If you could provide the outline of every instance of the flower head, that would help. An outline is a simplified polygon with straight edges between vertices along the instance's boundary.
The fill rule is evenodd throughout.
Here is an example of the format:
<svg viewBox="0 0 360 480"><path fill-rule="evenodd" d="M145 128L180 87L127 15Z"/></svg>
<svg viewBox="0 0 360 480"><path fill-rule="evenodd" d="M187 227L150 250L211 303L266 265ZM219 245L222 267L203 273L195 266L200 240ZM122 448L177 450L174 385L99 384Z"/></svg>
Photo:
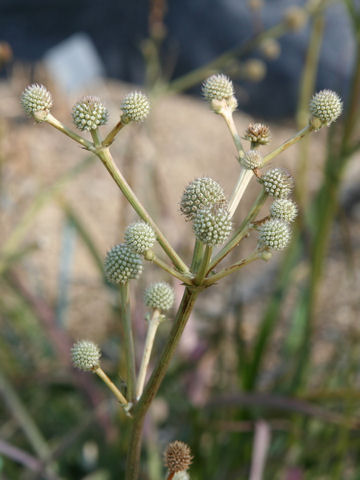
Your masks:
<svg viewBox="0 0 360 480"><path fill-rule="evenodd" d="M286 170L279 168L275 168L270 170L269 170L262 176L261 180L263 184L265 190L270 196L278 198L285 198L289 196L293 187L293 180L290 174Z"/></svg>
<svg viewBox="0 0 360 480"><path fill-rule="evenodd" d="M164 456L164 462L166 467L168 468L169 472L174 473L188 470L192 462L193 456L192 458L190 447L186 443L179 441L174 441L168 445L165 451Z"/></svg>
<svg viewBox="0 0 360 480"><path fill-rule="evenodd" d="M147 96L141 92L136 91L128 94L123 100L120 107L122 111L121 121L126 124L132 121L141 122L145 120L148 115L150 111L150 104L149 100Z"/></svg>
<svg viewBox="0 0 360 480"><path fill-rule="evenodd" d="M214 74L205 80L202 86L202 92L206 100L210 101L213 100L221 100L231 98L234 94L234 89L232 81L224 74Z"/></svg>
<svg viewBox="0 0 360 480"><path fill-rule="evenodd" d="M226 205L226 198L222 187L214 180L208 177L202 177L194 180L185 188L180 204L180 210L182 214L184 214L187 220L192 220L198 211L203 208L216 204Z"/></svg>
<svg viewBox="0 0 360 480"><path fill-rule="evenodd" d="M245 132L244 138L250 142L255 145L264 145L270 142L271 138L270 134L270 130L268 126L261 123L250 123Z"/></svg>
<svg viewBox="0 0 360 480"><path fill-rule="evenodd" d="M242 164L244 168L251 170L258 168L261 168L263 164L263 158L259 151L257 150L249 150L246 154L241 160L241 164Z"/></svg>
<svg viewBox="0 0 360 480"><path fill-rule="evenodd" d="M310 102L309 109L312 116L321 121L322 125L328 126L333 122L341 115L342 111L342 102L339 96L334 92L330 90L322 90L313 96Z"/></svg>
<svg viewBox="0 0 360 480"><path fill-rule="evenodd" d="M272 204L270 208L270 213L272 218L276 218L277 219L282 220L288 223L292 223L295 219L297 215L298 211L296 204L292 201L286 198L277 198Z"/></svg>
<svg viewBox="0 0 360 480"><path fill-rule="evenodd" d="M84 340L80 340L74 344L71 350L72 358L73 365L79 369L85 371L90 371L98 367L99 367L101 354L99 347L94 343L90 341Z"/></svg>
<svg viewBox="0 0 360 480"><path fill-rule="evenodd" d="M142 272L142 260L139 254L133 252L129 246L125 243L114 246L106 255L104 266L106 278L113 284L126 284L129 280L138 278Z"/></svg>
<svg viewBox="0 0 360 480"><path fill-rule="evenodd" d="M163 311L169 310L172 306L175 298L173 289L168 283L164 282L159 282L151 285L146 289L145 294L145 304L150 307L156 309Z"/></svg>
<svg viewBox="0 0 360 480"><path fill-rule="evenodd" d="M36 120L39 121L44 120L49 112L53 104L52 97L50 93L43 85L35 83L27 87L23 92L21 96L21 103L24 110L27 114L32 116L38 113L43 113L43 119L38 115L36 115Z"/></svg>
<svg viewBox="0 0 360 480"><path fill-rule="evenodd" d="M108 117L108 112L105 106L101 102L99 98L94 96L85 96L73 106L72 113L73 121L75 125L79 130L84 131L96 130L100 126L106 124Z"/></svg>
<svg viewBox="0 0 360 480"><path fill-rule="evenodd" d="M259 248L267 248L277 250L281 250L285 248L288 244L291 237L291 233L288 224L281 220L277 219L270 219L261 225L259 229Z"/></svg>
<svg viewBox="0 0 360 480"><path fill-rule="evenodd" d="M128 226L125 232L125 242L130 248L130 249L139 254L142 254L148 250L152 248L156 240L156 235L154 231L150 225L144 222L138 222L132 224Z"/></svg>
<svg viewBox="0 0 360 480"><path fill-rule="evenodd" d="M228 209L224 206L216 204L202 209L198 211L194 219L193 228L195 235L200 241L209 246L214 246L223 244L230 234L232 227L232 221Z"/></svg>

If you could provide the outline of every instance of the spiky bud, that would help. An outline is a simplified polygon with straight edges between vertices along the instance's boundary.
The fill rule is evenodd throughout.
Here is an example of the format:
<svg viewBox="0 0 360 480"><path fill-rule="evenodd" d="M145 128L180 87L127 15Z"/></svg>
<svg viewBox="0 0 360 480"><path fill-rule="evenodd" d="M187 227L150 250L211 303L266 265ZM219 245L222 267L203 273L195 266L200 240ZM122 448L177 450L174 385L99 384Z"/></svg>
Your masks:
<svg viewBox="0 0 360 480"><path fill-rule="evenodd" d="M285 221L287 223L292 223L295 219L297 215L298 211L296 204L292 201L286 198L278 198L271 204L270 211L271 217L277 219Z"/></svg>
<svg viewBox="0 0 360 480"><path fill-rule="evenodd" d="M267 38L261 43L260 47L263 54L267 59L272 60L276 59L280 56L281 48L280 44L276 39L272 38Z"/></svg>
<svg viewBox="0 0 360 480"><path fill-rule="evenodd" d="M182 196L180 204L180 211L186 218L186 220L192 220L199 210L214 204L225 205L226 203L226 198L222 187L214 180L208 177L202 177L196 179L187 185Z"/></svg>
<svg viewBox="0 0 360 480"><path fill-rule="evenodd" d="M261 168L263 164L263 158L259 151L257 150L249 150L246 154L241 160L241 164L242 164L244 168L251 170L258 168Z"/></svg>
<svg viewBox="0 0 360 480"><path fill-rule="evenodd" d="M270 134L270 130L268 126L261 123L250 123L245 132L244 139L249 141L255 146L268 144L270 142L271 138Z"/></svg>
<svg viewBox="0 0 360 480"><path fill-rule="evenodd" d="M142 254L148 250L152 248L156 240L156 235L154 231L150 225L144 222L138 222L132 224L128 226L125 232L125 243L129 246L131 250L139 254Z"/></svg>
<svg viewBox="0 0 360 480"><path fill-rule="evenodd" d="M312 116L320 120L323 125L329 126L333 122L341 115L342 111L342 102L339 96L333 91L325 89L315 94L312 98L310 102L309 109Z"/></svg>
<svg viewBox="0 0 360 480"><path fill-rule="evenodd" d="M234 94L234 90L232 81L224 74L214 74L205 80L202 86L202 92L206 100L210 101L213 100L221 100L231 98Z"/></svg>
<svg viewBox="0 0 360 480"><path fill-rule="evenodd" d="M35 83L27 87L23 92L21 96L21 103L25 113L31 116L35 116L37 121L41 121L46 119L46 117L49 113L53 103L52 97L50 93L43 85Z"/></svg>
<svg viewBox="0 0 360 480"><path fill-rule="evenodd" d="M84 371L90 371L96 369L100 364L101 351L97 345L91 341L84 340L80 340L74 344L71 350L72 360L73 365L77 368Z"/></svg>
<svg viewBox="0 0 360 480"><path fill-rule="evenodd" d="M98 97L94 96L85 96L74 105L72 111L72 115L73 121L75 125L79 130L84 131L96 130L100 126L106 124L108 117L108 112L106 108L102 103Z"/></svg>
<svg viewBox="0 0 360 480"><path fill-rule="evenodd" d="M115 246L107 253L104 264L105 274L108 281L114 284L126 284L129 280L138 278L142 272L142 260L139 254L133 252L127 244L123 243Z"/></svg>
<svg viewBox="0 0 360 480"><path fill-rule="evenodd" d="M174 302L174 292L172 288L168 283L164 282L159 282L151 285L146 289L144 297L145 301L145 304L149 307L163 311L169 310L172 306Z"/></svg>
<svg viewBox="0 0 360 480"><path fill-rule="evenodd" d="M229 212L227 208L216 204L198 211L195 217L193 225L193 230L196 237L205 244L209 246L214 246L223 244L230 234L232 228L232 224Z"/></svg>
<svg viewBox="0 0 360 480"><path fill-rule="evenodd" d="M120 107L122 111L121 119L122 123L126 124L132 121L141 122L145 120L148 115L150 111L150 103L148 97L140 91L135 91L130 93L123 99Z"/></svg>
<svg viewBox="0 0 360 480"><path fill-rule="evenodd" d="M174 441L168 445L165 451L164 456L164 464L168 469L170 473L174 473L188 470L192 462L193 456L192 458L190 447L186 443L179 441Z"/></svg>
<svg viewBox="0 0 360 480"><path fill-rule="evenodd" d="M290 6L285 12L284 17L284 21L286 25L289 29L293 31L297 31L301 30L304 26L308 18L308 14L305 9L297 6Z"/></svg>
<svg viewBox="0 0 360 480"><path fill-rule="evenodd" d="M259 227L259 241L258 243L260 248L267 248L277 250L281 250L285 248L288 244L290 240L291 236L291 232L288 224L281 220L277 219L269 219Z"/></svg>
<svg viewBox="0 0 360 480"><path fill-rule="evenodd" d="M293 185L293 180L290 174L286 170L279 168L275 168L270 170L269 170L262 176L261 181L263 184L265 191L271 196L277 198L287 198L291 192Z"/></svg>
<svg viewBox="0 0 360 480"><path fill-rule="evenodd" d="M242 70L241 70L243 77L247 80L251 82L260 82L265 77L266 73L266 64L262 60L253 58L255 59L250 59L244 62L242 66Z"/></svg>

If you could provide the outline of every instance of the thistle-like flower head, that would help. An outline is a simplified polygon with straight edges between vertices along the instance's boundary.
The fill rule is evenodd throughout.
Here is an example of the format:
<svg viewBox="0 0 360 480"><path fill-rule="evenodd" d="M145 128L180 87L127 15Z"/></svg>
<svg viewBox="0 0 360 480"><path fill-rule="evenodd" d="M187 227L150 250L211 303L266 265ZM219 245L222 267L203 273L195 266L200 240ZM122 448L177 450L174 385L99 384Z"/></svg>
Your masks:
<svg viewBox="0 0 360 480"><path fill-rule="evenodd" d="M82 131L86 130L88 131L92 130L96 130L100 126L106 124L108 117L108 112L105 106L101 102L99 98L94 96L85 96L74 105L72 111L72 115L73 121L76 127Z"/></svg>
<svg viewBox="0 0 360 480"><path fill-rule="evenodd" d="M154 231L150 225L144 222L138 222L132 224L128 226L125 232L125 243L129 246L131 250L139 254L142 254L146 251L152 248L156 240L156 235Z"/></svg>
<svg viewBox="0 0 360 480"><path fill-rule="evenodd" d="M281 220L277 219L270 219L261 225L259 229L259 238L258 243L260 248L267 248L275 250L281 250L285 248L288 244L290 240L291 236L291 232L288 224Z"/></svg>
<svg viewBox="0 0 360 480"><path fill-rule="evenodd" d="M145 304L149 307L163 311L169 310L172 306L175 298L173 289L168 283L164 282L159 282L151 285L146 289L144 299L145 297Z"/></svg>
<svg viewBox="0 0 360 480"><path fill-rule="evenodd" d="M27 115L34 116L38 112L43 114L42 120L39 115L36 115L36 120L39 121L44 120L49 112L53 104L52 97L50 93L43 85L35 83L27 87L23 92L21 96L21 103L24 110Z"/></svg>
<svg viewBox="0 0 360 480"><path fill-rule="evenodd" d="M295 219L297 215L298 211L296 204L292 201L286 198L278 198L271 204L270 211L271 217L277 219L285 221L287 223L292 223Z"/></svg>
<svg viewBox="0 0 360 480"><path fill-rule="evenodd" d="M192 220L198 211L203 208L213 205L213 204L226 205L226 198L222 187L214 180L208 177L202 177L194 180L185 188L180 204L180 210L187 220Z"/></svg>
<svg viewBox="0 0 360 480"><path fill-rule="evenodd" d="M269 126L261 123L250 123L245 132L244 138L250 142L255 145L264 145L269 143L271 139Z"/></svg>
<svg viewBox="0 0 360 480"><path fill-rule="evenodd" d="M96 344L91 341L84 340L80 340L74 344L71 350L72 360L74 366L79 369L85 371L89 371L93 370L98 367L99 367L100 363L101 352L99 348Z"/></svg>
<svg viewBox="0 0 360 480"><path fill-rule="evenodd" d="M130 93L123 99L120 107L122 111L121 121L126 124L132 121L141 122L145 120L148 115L150 111L150 103L148 97L140 91L136 91Z"/></svg>
<svg viewBox="0 0 360 480"><path fill-rule="evenodd" d="M223 244L230 234L232 227L232 223L228 209L224 206L215 204L209 207L207 207L198 211L195 217L193 225L193 230L195 235L200 241L209 246L214 246Z"/></svg>
<svg viewBox="0 0 360 480"><path fill-rule="evenodd" d="M341 115L342 111L342 102L339 96L334 92L330 90L325 89L315 94L312 98L310 102L309 109L312 116L321 121L322 125L328 126L333 122Z"/></svg>
<svg viewBox="0 0 360 480"><path fill-rule="evenodd" d="M234 96L234 89L232 81L224 74L214 74L205 80L202 86L202 92L206 100L210 101L213 100L220 100L227 99Z"/></svg>
<svg viewBox="0 0 360 480"><path fill-rule="evenodd" d="M165 451L164 456L164 465L168 468L169 472L174 473L188 470L192 462L193 456L192 458L190 447L186 443L179 441L174 441L168 445Z"/></svg>
<svg viewBox="0 0 360 480"><path fill-rule="evenodd" d="M244 168L251 170L255 169L256 168L261 168L263 164L263 158L259 151L257 150L249 150L246 154L241 160L241 164L242 164Z"/></svg>
<svg viewBox="0 0 360 480"><path fill-rule="evenodd" d="M263 175L261 180L266 192L271 196L277 198L287 198L291 192L293 185L293 180L290 174L286 170L279 168L276 168L269 170Z"/></svg>
<svg viewBox="0 0 360 480"><path fill-rule="evenodd" d="M142 272L143 267L142 264L142 259L140 255L132 251L128 245L124 243L115 246L107 253L104 264L105 274L108 281L114 284L126 284L129 280L138 278Z"/></svg>

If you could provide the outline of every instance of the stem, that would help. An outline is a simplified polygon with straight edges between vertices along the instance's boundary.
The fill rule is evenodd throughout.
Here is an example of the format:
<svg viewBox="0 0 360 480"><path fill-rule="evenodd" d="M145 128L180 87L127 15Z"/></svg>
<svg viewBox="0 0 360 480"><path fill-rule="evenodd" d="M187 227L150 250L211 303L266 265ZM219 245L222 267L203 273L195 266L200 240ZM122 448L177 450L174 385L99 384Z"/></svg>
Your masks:
<svg viewBox="0 0 360 480"><path fill-rule="evenodd" d="M98 375L108 387L114 394L115 396L121 404L121 405L125 407L129 407L129 403L120 391L116 386L110 379L102 369L101 367L96 367L98 368L94 369L94 373Z"/></svg>
<svg viewBox="0 0 360 480"><path fill-rule="evenodd" d="M128 453L125 480L137 480L138 476L141 447L142 428L145 416L161 384L180 339L192 310L200 289L186 287L184 292L183 297L176 316L175 321L164 349L150 378L140 399L135 408L130 441Z"/></svg>
<svg viewBox="0 0 360 480"><path fill-rule="evenodd" d="M158 241L165 252L179 271L188 273L189 269L171 246L166 238L144 207L140 202L123 176L115 164L110 152L108 148L104 148L96 152L96 153L122 192L139 216L154 229Z"/></svg>
<svg viewBox="0 0 360 480"><path fill-rule="evenodd" d="M159 310L155 309L149 321L148 326L144 349L141 365L139 372L137 383L136 392L136 397L138 400L141 396L143 391L146 375L147 370L149 363L155 337L157 330L163 318Z"/></svg>
<svg viewBox="0 0 360 480"><path fill-rule="evenodd" d="M267 198L267 194L263 188L252 206L247 216L243 221L239 228L228 242L218 253L214 258L211 263L208 272L212 270L222 259L229 254L231 250L235 248L248 232L250 228L252 222L256 217L258 213Z"/></svg>
<svg viewBox="0 0 360 480"><path fill-rule="evenodd" d="M301 130L274 150L268 154L263 158L263 165L264 165L270 161L275 157L300 140L306 135L313 131L314 127L310 124L308 124Z"/></svg>
<svg viewBox="0 0 360 480"><path fill-rule="evenodd" d="M213 247L206 244L205 249L201 262L198 269L197 274L194 280L194 284L197 285L201 285L203 281L207 271L211 258Z"/></svg>
<svg viewBox="0 0 360 480"><path fill-rule="evenodd" d="M242 167L238 180L231 197L229 203L229 210L230 216L231 218L234 214L249 183L253 175L252 170L249 170Z"/></svg>
<svg viewBox="0 0 360 480"><path fill-rule="evenodd" d="M201 241L196 238L195 243L193 254L193 256L191 265L190 270L195 273L198 271L203 255L204 245Z"/></svg>
<svg viewBox="0 0 360 480"><path fill-rule="evenodd" d="M244 148L243 148L240 137L237 130L236 126L234 122L232 111L230 109L226 108L227 109L222 110L221 115L224 119L228 127L233 139L236 148L240 159L245 157L245 153Z"/></svg>
<svg viewBox="0 0 360 480"><path fill-rule="evenodd" d="M94 145L65 126L51 114L49 113L46 118L45 121L50 125L54 127L75 141L80 144L88 150L90 151L94 151Z"/></svg>
<svg viewBox="0 0 360 480"><path fill-rule="evenodd" d="M125 350L127 373L127 382L128 396L132 402L135 398L135 384L136 380L135 363L135 356L133 336L132 330L129 297L129 284L127 283L124 285L120 285L120 303L121 301L120 310L124 338Z"/></svg>
<svg viewBox="0 0 360 480"><path fill-rule="evenodd" d="M108 134L105 138L102 144L103 147L107 147L111 145L115 139L116 135L120 132L119 131L126 125L122 123L120 118L120 120L115 126Z"/></svg>
<svg viewBox="0 0 360 480"><path fill-rule="evenodd" d="M100 148L101 146L101 140L98 129L89 130L92 137L94 144L96 148Z"/></svg>
<svg viewBox="0 0 360 480"><path fill-rule="evenodd" d="M192 280L190 276L186 276L174 269L169 265L165 262L156 256L156 254L151 250L147 250L144 255L145 260L150 261L154 263L167 272L171 275L183 282L183 283L188 285L192 285Z"/></svg>
<svg viewBox="0 0 360 480"><path fill-rule="evenodd" d="M217 273L208 278L205 279L203 283L207 288L212 285L221 279L230 274L237 271L246 265L258 259L263 258L263 252L256 249L253 253L246 258Z"/></svg>

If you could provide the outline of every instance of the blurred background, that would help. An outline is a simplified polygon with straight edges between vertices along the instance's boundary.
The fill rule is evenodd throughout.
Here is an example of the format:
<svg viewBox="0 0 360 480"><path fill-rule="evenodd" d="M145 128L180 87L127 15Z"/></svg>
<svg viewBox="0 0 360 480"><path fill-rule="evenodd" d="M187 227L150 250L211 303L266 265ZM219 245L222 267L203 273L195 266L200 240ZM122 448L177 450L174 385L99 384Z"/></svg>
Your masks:
<svg viewBox="0 0 360 480"><path fill-rule="evenodd" d="M357 0L264 1L260 0L104 1L40 1L0 0L0 199L1 205L0 296L0 479L70 479L107 480L123 478L129 426L109 392L96 377L73 370L69 353L72 341L84 338L98 342L103 352L103 368L119 387L125 372L119 320L119 294L104 281L103 260L107 250L123 240L124 228L137 218L99 161L47 125L36 124L23 113L18 99L27 84L41 82L53 93L53 114L71 128L71 105L85 94L98 95L110 111L109 128L118 122L121 99L134 88L148 92L152 103L151 115L143 125L131 125L122 131L111 149L120 169L182 257L190 263L194 239L191 227L178 212L183 188L196 177L207 175L218 181L230 197L239 168L234 145L222 119L212 113L200 94L204 78L221 71L233 79L239 104L235 119L241 137L251 121L267 121L273 141L262 149L267 154L308 123L308 101L315 91L326 88L336 90L344 100L344 112L337 124L310 136L275 159L271 166L286 167L296 179L295 198L300 212L290 247L265 263L255 263L200 296L175 358L149 414L145 427L142 478L148 480L163 479L162 453L168 443L177 439L189 443L195 457L191 472L191 479L227 480L232 479L359 479L360 429L359 323L360 209L359 117L360 87L360 6ZM139 364L146 330L143 292L150 282L170 279L157 268L147 264L140 281L133 282L131 295L137 359ZM260 190L253 179L234 219L239 224ZM245 257L257 243L254 234L233 253L232 261ZM153 359L160 352L174 315L169 315L158 336ZM172 282L179 302L183 288L180 283Z"/></svg>

